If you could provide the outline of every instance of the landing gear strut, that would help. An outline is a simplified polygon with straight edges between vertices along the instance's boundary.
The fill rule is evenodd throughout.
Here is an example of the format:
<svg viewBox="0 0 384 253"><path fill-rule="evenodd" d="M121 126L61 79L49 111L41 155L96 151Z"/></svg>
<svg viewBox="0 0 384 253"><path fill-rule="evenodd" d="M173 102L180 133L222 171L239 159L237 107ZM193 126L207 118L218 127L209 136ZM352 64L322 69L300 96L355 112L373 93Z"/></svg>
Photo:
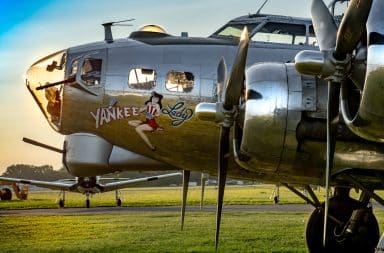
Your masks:
<svg viewBox="0 0 384 253"><path fill-rule="evenodd" d="M329 214L331 216L328 220L326 245L323 244L324 204L316 208L309 218L306 229L306 241L308 249L312 253L337 252L374 252L379 238L379 229L377 221L372 211L369 201L370 197L366 194L362 193L359 201L349 197L350 188L335 188L335 195L330 199Z"/></svg>
<svg viewBox="0 0 384 253"><path fill-rule="evenodd" d="M365 187L359 187L362 191L359 200L353 199L349 196L350 188L335 187L334 195L329 200L329 207L326 236L326 241L325 246L323 239L324 217L325 203L320 203L312 189L309 185L304 187L309 194L309 196L304 195L294 187L285 183L281 183L301 198L316 208L309 218L306 228L306 241L308 249L312 253L322 253L335 252L339 253L348 252L356 252L373 253L380 237L378 223L372 211L370 202L371 196L380 203L384 203L382 199Z"/></svg>
<svg viewBox="0 0 384 253"><path fill-rule="evenodd" d="M59 203L59 208L64 208L65 204L65 191L60 191L59 195L58 199L59 197L58 205Z"/></svg>
<svg viewBox="0 0 384 253"><path fill-rule="evenodd" d="M122 203L121 196L121 192L120 190L116 190L115 192L116 200L116 205L119 207L121 207Z"/></svg>
<svg viewBox="0 0 384 253"><path fill-rule="evenodd" d="M89 200L90 193L88 192L86 192L86 208L90 208L90 198Z"/></svg>

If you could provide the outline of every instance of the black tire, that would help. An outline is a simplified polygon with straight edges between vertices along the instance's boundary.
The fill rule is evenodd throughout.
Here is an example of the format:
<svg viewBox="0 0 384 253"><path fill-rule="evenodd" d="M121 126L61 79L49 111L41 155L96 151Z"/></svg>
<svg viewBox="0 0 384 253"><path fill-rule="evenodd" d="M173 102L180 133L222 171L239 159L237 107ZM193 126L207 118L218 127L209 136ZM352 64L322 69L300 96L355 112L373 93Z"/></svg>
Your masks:
<svg viewBox="0 0 384 253"><path fill-rule="evenodd" d="M12 199L12 192L11 190L7 188L3 188L1 191L0 198L1 200L8 201Z"/></svg>
<svg viewBox="0 0 384 253"><path fill-rule="evenodd" d="M120 207L122 206L122 201L119 197L119 199L117 199L117 206Z"/></svg>
<svg viewBox="0 0 384 253"><path fill-rule="evenodd" d="M60 199L59 202L59 206L60 208L64 208L65 204L64 200L62 199Z"/></svg>
<svg viewBox="0 0 384 253"><path fill-rule="evenodd" d="M86 208L90 208L90 200L88 198L86 201Z"/></svg>
<svg viewBox="0 0 384 253"><path fill-rule="evenodd" d="M380 237L378 224L376 219L370 208L365 208L365 213L364 218L359 224L356 234L346 237L342 242L335 235L335 231L340 233L341 229L337 224L330 219L328 219L327 230L327 244L325 248L323 245L323 232L324 212L322 207L314 210L307 223L306 232L306 241L308 249L312 253L331 253L335 252L339 253L348 252L348 253L355 252L373 253L374 252ZM365 207L358 206L361 204L357 201L352 199L339 199L338 196L330 199L329 215L330 214L344 223L348 221L352 214L353 210Z"/></svg>
<svg viewBox="0 0 384 253"><path fill-rule="evenodd" d="M273 198L274 204L278 204L279 202L279 198L280 197L276 196Z"/></svg>

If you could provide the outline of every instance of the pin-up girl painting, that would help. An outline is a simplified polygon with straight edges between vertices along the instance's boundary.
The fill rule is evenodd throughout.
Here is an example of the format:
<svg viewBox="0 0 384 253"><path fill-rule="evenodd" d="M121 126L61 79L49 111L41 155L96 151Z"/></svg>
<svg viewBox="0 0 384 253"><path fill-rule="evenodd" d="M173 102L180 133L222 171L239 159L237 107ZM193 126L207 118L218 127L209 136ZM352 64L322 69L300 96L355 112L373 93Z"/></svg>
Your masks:
<svg viewBox="0 0 384 253"><path fill-rule="evenodd" d="M148 101L146 101L144 107L140 108L139 112L144 114L146 118L145 121L137 120L128 121L129 125L134 126L136 131L140 137L144 140L151 150L155 151L156 147L152 144L146 135L145 132L161 131L165 129L158 125L155 118L160 116L162 107L161 101L163 97L160 93L152 92L151 96Z"/></svg>

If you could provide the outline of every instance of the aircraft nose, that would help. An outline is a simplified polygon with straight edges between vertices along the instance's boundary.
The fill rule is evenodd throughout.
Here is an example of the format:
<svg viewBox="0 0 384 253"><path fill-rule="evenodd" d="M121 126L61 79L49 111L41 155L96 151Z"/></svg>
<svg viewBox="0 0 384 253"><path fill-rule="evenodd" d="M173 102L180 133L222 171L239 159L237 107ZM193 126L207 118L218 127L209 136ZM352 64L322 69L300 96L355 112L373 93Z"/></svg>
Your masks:
<svg viewBox="0 0 384 253"><path fill-rule="evenodd" d="M54 130L59 131L60 129L60 122L62 99L62 86L65 74L64 70L66 51L60 51L44 58L31 65L26 74L26 85L31 94L43 113L45 117Z"/></svg>

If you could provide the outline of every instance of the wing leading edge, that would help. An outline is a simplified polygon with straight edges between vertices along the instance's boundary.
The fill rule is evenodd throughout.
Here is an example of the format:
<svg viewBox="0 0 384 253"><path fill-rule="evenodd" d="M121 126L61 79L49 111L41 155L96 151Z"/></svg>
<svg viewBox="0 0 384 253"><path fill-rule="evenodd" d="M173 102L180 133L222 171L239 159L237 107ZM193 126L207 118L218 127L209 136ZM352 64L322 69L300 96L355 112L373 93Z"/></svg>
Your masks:
<svg viewBox="0 0 384 253"><path fill-rule="evenodd" d="M152 181L165 178L179 176L183 174L179 172L175 173L173 173L148 177L133 179L116 182L108 183L100 186L104 187L103 188L103 192L116 190L124 188L137 184L144 182Z"/></svg>

